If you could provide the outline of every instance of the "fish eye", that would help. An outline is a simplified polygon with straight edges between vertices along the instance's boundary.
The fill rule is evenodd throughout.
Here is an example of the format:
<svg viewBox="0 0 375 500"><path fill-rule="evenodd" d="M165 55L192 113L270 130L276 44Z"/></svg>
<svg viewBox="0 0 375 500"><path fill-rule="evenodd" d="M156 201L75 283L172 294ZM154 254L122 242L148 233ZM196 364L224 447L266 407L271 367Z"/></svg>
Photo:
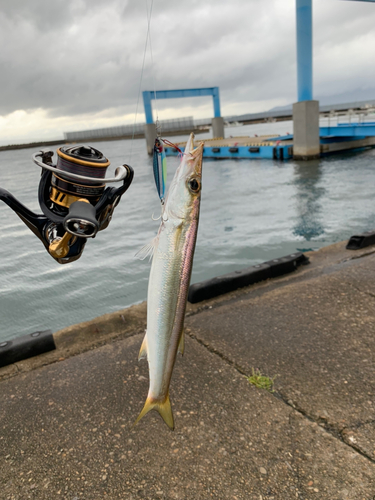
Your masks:
<svg viewBox="0 0 375 500"><path fill-rule="evenodd" d="M188 181L188 186L191 192L196 193L200 191L200 187L201 187L199 179L193 178Z"/></svg>

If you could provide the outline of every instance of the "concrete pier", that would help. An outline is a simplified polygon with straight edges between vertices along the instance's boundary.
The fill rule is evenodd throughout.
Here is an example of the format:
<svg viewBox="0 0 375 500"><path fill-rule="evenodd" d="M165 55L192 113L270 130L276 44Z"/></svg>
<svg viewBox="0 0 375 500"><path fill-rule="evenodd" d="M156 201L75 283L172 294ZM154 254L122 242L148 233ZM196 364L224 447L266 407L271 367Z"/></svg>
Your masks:
<svg viewBox="0 0 375 500"><path fill-rule="evenodd" d="M171 397L175 420L175 431L171 432L154 411L133 428L133 423L143 405L148 389L147 362L136 362L146 323L145 303L55 333L57 350L1 369L0 440L2 498L7 500L34 499L147 499L314 500L370 500L375 495L375 246L356 251L346 250L344 242L307 254L311 263L286 276L263 282L200 304L187 306L185 355L177 358L171 385ZM254 368L275 379L274 393L253 387L246 378Z"/></svg>
<svg viewBox="0 0 375 500"><path fill-rule="evenodd" d="M224 138L224 121L223 117L215 117L213 118L212 119L212 128L213 138Z"/></svg>
<svg viewBox="0 0 375 500"><path fill-rule="evenodd" d="M293 133L294 137L293 142L293 157L298 160L305 160L319 158L320 154L319 120L319 101L314 101L304 101L293 104Z"/></svg>
<svg viewBox="0 0 375 500"><path fill-rule="evenodd" d="M145 124L144 128L145 134L146 143L147 151L148 154L151 155L153 154L153 149L157 135L156 125L153 123L149 123L151 124Z"/></svg>

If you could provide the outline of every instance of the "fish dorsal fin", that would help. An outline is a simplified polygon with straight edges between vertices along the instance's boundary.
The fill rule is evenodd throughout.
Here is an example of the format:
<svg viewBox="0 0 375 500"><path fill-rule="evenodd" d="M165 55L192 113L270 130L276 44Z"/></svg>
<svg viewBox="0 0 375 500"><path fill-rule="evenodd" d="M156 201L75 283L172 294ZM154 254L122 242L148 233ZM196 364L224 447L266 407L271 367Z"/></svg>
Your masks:
<svg viewBox="0 0 375 500"><path fill-rule="evenodd" d="M178 354L179 352L182 356L184 354L185 342L185 336L184 329L181 334L181 335L178 346Z"/></svg>
<svg viewBox="0 0 375 500"><path fill-rule="evenodd" d="M142 359L148 359L148 351L147 336L147 332L146 332L140 349L138 357L138 361L140 361Z"/></svg>
<svg viewBox="0 0 375 500"><path fill-rule="evenodd" d="M135 255L135 257L141 260L143 260L147 257L152 258L156 247L158 242L159 235L157 235L151 242L147 244L138 251Z"/></svg>
<svg viewBox="0 0 375 500"><path fill-rule="evenodd" d="M168 392L164 401L154 401L149 398L147 398L144 406L135 423L136 425L150 410L154 409L159 412L164 421L168 426L172 430L174 430L174 422L172 410L169 396L169 392Z"/></svg>

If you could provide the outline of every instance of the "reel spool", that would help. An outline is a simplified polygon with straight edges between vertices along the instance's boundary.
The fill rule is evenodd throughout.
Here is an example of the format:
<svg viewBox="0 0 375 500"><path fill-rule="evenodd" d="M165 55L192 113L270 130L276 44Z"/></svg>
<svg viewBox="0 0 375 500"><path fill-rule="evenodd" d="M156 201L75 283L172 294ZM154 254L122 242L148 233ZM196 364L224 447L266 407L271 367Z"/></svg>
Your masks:
<svg viewBox="0 0 375 500"><path fill-rule="evenodd" d="M104 155L99 151L92 147L84 145L69 147L62 147L56 150L58 155L56 168L61 171L62 175L53 174L51 183L52 187L50 197L51 201L63 207L67 208L74 202L84 198L94 205L98 202L104 191L105 187L104 181L107 169L110 163ZM66 179L62 176L64 172L79 174L84 176L88 176L94 179L101 179L96 182L86 181L85 183Z"/></svg>
<svg viewBox="0 0 375 500"><path fill-rule="evenodd" d="M99 151L91 146L83 145L61 147L57 149L57 160L56 169L60 171L59 174L53 173L51 179L51 188L49 196L51 204L49 204L50 209L65 216L67 215L72 204L78 202L87 202L90 206L81 206L80 213L81 217L77 217L77 208L76 204L69 220L64 221L64 228L71 234L82 237L94 237L99 229L99 226L96 220L95 213L92 207L96 205L102 196L106 186L104 182L107 169L110 164L109 160ZM84 176L91 180L82 181L70 179L69 174L74 174Z"/></svg>
<svg viewBox="0 0 375 500"><path fill-rule="evenodd" d="M78 259L81 255L88 238L94 238L98 232L106 228L111 220L114 210L122 196L131 184L134 174L133 169L126 164L117 168L113 178L105 178L106 172L110 162L101 152L90 146L82 145L60 147L57 151L57 165L52 163L53 151L46 149L34 154L33 161L42 168L42 173L38 191L39 201L43 214L36 214L32 212L7 191L0 188L0 198L14 210L21 219L44 244L49 254L59 263L67 263ZM122 186L109 188L105 184L122 181Z"/></svg>

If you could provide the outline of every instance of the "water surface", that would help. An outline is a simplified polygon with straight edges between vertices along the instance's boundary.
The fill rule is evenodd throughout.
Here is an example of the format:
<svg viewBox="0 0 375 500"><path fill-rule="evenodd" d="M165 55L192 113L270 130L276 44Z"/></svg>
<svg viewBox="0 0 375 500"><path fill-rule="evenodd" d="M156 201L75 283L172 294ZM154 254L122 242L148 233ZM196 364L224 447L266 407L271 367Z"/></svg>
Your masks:
<svg viewBox="0 0 375 500"><path fill-rule="evenodd" d="M300 250L313 250L348 238L353 234L375 228L374 188L375 184L375 149L307 162L280 162L272 160L205 160L203 170L201 217L192 277L193 283ZM93 240L89 240L81 258L69 265L59 265L47 253L42 244L5 204L0 205L0 307L1 321L0 340L9 339L41 329L57 330L75 323L88 320L102 314L118 310L146 299L150 262L137 260L134 256L139 249L153 238L159 225L151 218L160 214L160 206L153 179L151 160L147 155L144 139L131 141L110 141L93 144L111 160L113 168L122 163L130 163L135 171L135 180L116 209L111 224ZM37 197L40 170L30 159L35 149L0 152L1 187L7 189L32 210L40 212ZM291 121L226 129L226 136L283 133L293 130ZM178 158L168 158L169 181L177 165Z"/></svg>

